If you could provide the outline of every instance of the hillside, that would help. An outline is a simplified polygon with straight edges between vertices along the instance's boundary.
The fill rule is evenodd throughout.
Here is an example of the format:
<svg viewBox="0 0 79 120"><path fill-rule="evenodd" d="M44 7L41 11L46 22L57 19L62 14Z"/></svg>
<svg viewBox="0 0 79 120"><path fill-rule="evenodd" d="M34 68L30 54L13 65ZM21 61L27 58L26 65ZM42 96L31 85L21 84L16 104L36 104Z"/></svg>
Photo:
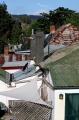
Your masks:
<svg viewBox="0 0 79 120"><path fill-rule="evenodd" d="M42 16L38 15L30 15L24 14L22 15L12 15L13 17L20 20L22 29L25 33L26 32L28 28L32 21L38 19L38 18L42 18Z"/></svg>
<svg viewBox="0 0 79 120"><path fill-rule="evenodd" d="M26 32L29 26L29 23L28 25L22 22L21 21L21 26L23 31Z"/></svg>
<svg viewBox="0 0 79 120"><path fill-rule="evenodd" d="M30 17L31 21L35 20L39 18L43 18L42 17L41 15L28 15ZM18 18L19 18L20 15L12 15L13 17ZM26 17L27 15L27 14L23 14L21 15Z"/></svg>

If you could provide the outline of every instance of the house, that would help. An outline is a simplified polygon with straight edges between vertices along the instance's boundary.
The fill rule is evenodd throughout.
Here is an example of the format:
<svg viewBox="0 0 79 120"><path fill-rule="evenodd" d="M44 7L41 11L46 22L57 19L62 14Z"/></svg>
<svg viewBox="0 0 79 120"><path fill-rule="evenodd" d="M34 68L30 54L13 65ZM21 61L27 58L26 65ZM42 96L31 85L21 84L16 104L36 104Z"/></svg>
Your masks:
<svg viewBox="0 0 79 120"><path fill-rule="evenodd" d="M15 52L12 53L11 51L10 53L7 45L5 48L4 46L4 54L0 54L0 67L6 62L15 62L19 61L17 62L22 61L26 61L30 59L30 53L26 52L27 53L23 52L19 53L18 52L14 53Z"/></svg>
<svg viewBox="0 0 79 120"><path fill-rule="evenodd" d="M61 58L62 59L59 59L54 62L53 61L48 63L43 66L44 67L48 68L50 71L51 76L52 80L53 87L52 96L53 100L52 98L53 105L52 116L52 120L70 120L70 119L72 120L79 119L78 113L79 109L79 48L77 48L77 49ZM64 51L63 49L60 51Z"/></svg>
<svg viewBox="0 0 79 120"><path fill-rule="evenodd" d="M70 23L67 24L62 26L57 29L52 35L52 37L50 41L50 45L55 44L56 45L61 44L67 46L65 45L70 45L76 42L79 42L79 28L78 28Z"/></svg>
<svg viewBox="0 0 79 120"><path fill-rule="evenodd" d="M54 51L60 48L64 48L65 47L73 44L79 42L79 28L78 28L72 24L70 23L67 24L60 27L56 30L55 31L55 26L50 26L50 30L51 30L47 37L46 37L44 41L44 45L45 49L44 47L44 52L48 52L48 49L50 53L50 51Z"/></svg>

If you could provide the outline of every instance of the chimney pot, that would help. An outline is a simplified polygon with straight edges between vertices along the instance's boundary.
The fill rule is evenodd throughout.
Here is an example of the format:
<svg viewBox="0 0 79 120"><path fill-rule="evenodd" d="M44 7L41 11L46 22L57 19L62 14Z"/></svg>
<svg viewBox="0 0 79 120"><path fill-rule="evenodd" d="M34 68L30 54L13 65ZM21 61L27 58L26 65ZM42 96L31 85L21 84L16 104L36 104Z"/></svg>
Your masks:
<svg viewBox="0 0 79 120"><path fill-rule="evenodd" d="M51 25L53 26L50 26L50 33L54 31L55 31L55 26Z"/></svg>
<svg viewBox="0 0 79 120"><path fill-rule="evenodd" d="M5 46L4 49L4 55L7 56L8 56L9 49L8 46Z"/></svg>

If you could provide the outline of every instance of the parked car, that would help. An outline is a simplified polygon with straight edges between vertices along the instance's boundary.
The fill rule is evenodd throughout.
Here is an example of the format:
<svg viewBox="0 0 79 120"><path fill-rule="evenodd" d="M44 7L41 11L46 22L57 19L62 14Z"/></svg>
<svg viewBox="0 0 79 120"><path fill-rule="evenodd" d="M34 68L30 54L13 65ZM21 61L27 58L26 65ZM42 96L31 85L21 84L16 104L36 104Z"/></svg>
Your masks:
<svg viewBox="0 0 79 120"><path fill-rule="evenodd" d="M8 111L8 109L4 103L0 102L0 118L5 115Z"/></svg>

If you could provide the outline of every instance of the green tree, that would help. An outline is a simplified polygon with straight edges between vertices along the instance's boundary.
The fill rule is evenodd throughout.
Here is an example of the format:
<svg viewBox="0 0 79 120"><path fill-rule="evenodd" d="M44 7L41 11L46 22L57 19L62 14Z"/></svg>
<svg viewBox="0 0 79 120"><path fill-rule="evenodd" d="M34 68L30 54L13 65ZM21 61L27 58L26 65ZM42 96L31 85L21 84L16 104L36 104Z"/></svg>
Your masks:
<svg viewBox="0 0 79 120"><path fill-rule="evenodd" d="M18 17L20 21L24 23L29 24L31 23L31 19L30 16L26 15L19 15L19 17Z"/></svg>
<svg viewBox="0 0 79 120"><path fill-rule="evenodd" d="M76 13L72 15L71 18L66 18L66 22L65 20L64 24L70 23L74 25L79 28L79 13Z"/></svg>
<svg viewBox="0 0 79 120"><path fill-rule="evenodd" d="M3 2L4 3L0 4L0 53L3 53L4 44L5 46L7 39L8 41L10 31L12 27L12 18L10 14L8 14L7 9L7 7L5 3Z"/></svg>
<svg viewBox="0 0 79 120"><path fill-rule="evenodd" d="M38 28L39 26L39 22L38 24L37 20L34 20L29 27L26 34L29 38L30 37L32 32L32 29L34 29L34 33Z"/></svg>
<svg viewBox="0 0 79 120"><path fill-rule="evenodd" d="M14 24L12 29L11 32L10 44L16 45L17 43L21 43L22 41L21 33L22 29L21 28L18 24Z"/></svg>
<svg viewBox="0 0 79 120"><path fill-rule="evenodd" d="M39 28L40 27L44 32L46 34L50 32L49 29L50 29L50 25L54 25L56 29L57 28L61 26L65 23L66 20L67 22L67 19L71 19L72 18L73 19L72 15L73 17L74 13L75 15L78 19L79 14L78 16L75 11L71 10L67 9L69 8L60 7L54 10L55 11L50 10L49 13L44 13L44 12L39 14L43 15L42 16L42 18L37 19L36 25L37 23Z"/></svg>
<svg viewBox="0 0 79 120"><path fill-rule="evenodd" d="M53 21L57 28L63 25L67 18L71 18L74 13L75 15L75 11L71 10L67 9L69 8L60 7L58 8L55 10L54 9L54 14Z"/></svg>
<svg viewBox="0 0 79 120"><path fill-rule="evenodd" d="M41 28L42 31L44 31L44 33L49 33L49 28L50 24L49 19L49 15L48 14L43 12L44 13L39 13L44 17L37 19L37 21L39 28Z"/></svg>
<svg viewBox="0 0 79 120"><path fill-rule="evenodd" d="M22 28L21 27L21 23L19 19L15 19L13 16L8 13L7 9L7 5L3 2L4 3L0 4L0 53L3 53L4 46L8 44L9 43L16 44L22 42L21 35Z"/></svg>

